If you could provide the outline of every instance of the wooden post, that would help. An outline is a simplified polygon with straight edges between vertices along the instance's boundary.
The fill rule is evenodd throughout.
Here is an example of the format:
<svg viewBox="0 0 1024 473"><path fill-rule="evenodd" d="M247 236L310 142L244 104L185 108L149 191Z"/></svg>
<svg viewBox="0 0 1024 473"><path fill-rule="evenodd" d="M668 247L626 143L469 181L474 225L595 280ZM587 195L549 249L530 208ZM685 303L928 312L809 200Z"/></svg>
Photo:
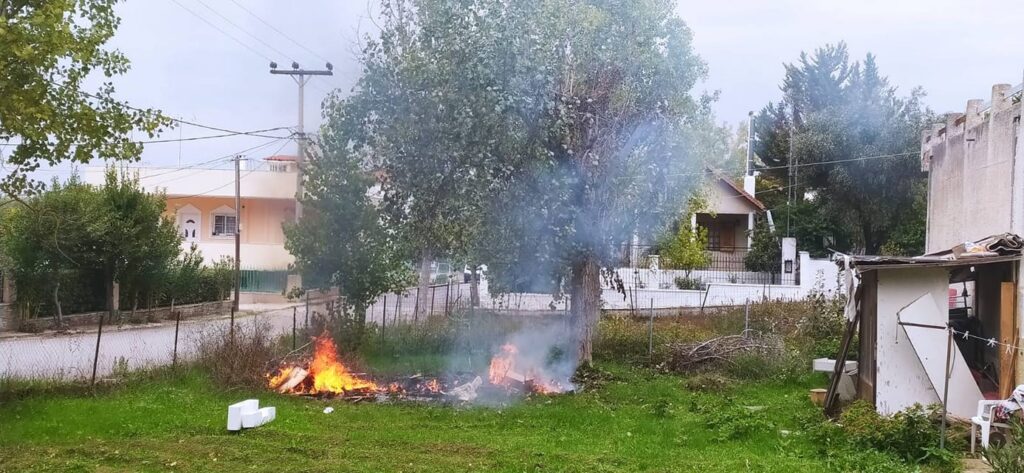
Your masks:
<svg viewBox="0 0 1024 473"><path fill-rule="evenodd" d="M297 342L297 307L293 306L293 317L292 340L292 350L295 351Z"/></svg>
<svg viewBox="0 0 1024 473"><path fill-rule="evenodd" d="M652 297L650 300L650 307L648 332L649 338L649 357L653 357L653 339L654 317L654 301Z"/></svg>
<svg viewBox="0 0 1024 473"><path fill-rule="evenodd" d="M95 385L100 347L104 317L102 314L99 319L99 323L98 328L96 341L93 366L91 380L91 384Z"/></svg>
<svg viewBox="0 0 1024 473"><path fill-rule="evenodd" d="M1006 346L1017 346L1019 337L1017 336L1018 330L1016 314L1016 285L1012 282L1002 282L1000 286L1000 342ZM1009 399L1016 384L1014 377L1016 371L1015 366L1017 357L1015 353L1001 349L999 355L999 399Z"/></svg>
<svg viewBox="0 0 1024 473"><path fill-rule="evenodd" d="M175 331L174 342L173 354L172 359L172 368L176 366L178 346L180 323L180 310L176 315ZM172 315L175 315L173 311L173 298L172 301Z"/></svg>

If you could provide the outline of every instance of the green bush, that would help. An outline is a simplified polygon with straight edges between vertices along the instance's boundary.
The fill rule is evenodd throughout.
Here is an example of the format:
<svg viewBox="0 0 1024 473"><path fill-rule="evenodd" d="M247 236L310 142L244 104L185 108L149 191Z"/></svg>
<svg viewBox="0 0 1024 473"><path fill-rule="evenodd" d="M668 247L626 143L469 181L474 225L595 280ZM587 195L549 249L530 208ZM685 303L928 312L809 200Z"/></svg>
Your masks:
<svg viewBox="0 0 1024 473"><path fill-rule="evenodd" d="M947 450L938 450L941 414L936 406L928 407L917 405L890 417L880 415L871 404L863 401L855 401L842 413L837 425L825 420L810 429L813 439L820 444L842 452L874 450L885 453L904 462L915 464L926 464L943 471L953 471L958 463L953 452L963 448L963 442L947 437Z"/></svg>
<svg viewBox="0 0 1024 473"><path fill-rule="evenodd" d="M679 276L674 279L674 283L677 289L684 290L705 290L707 286L699 277Z"/></svg>
<svg viewBox="0 0 1024 473"><path fill-rule="evenodd" d="M1006 442L998 446L992 446L984 451L984 456L988 461L992 467L994 473L1024 473L1024 423L1018 420L1011 421L1010 435L1013 440L1012 442Z"/></svg>

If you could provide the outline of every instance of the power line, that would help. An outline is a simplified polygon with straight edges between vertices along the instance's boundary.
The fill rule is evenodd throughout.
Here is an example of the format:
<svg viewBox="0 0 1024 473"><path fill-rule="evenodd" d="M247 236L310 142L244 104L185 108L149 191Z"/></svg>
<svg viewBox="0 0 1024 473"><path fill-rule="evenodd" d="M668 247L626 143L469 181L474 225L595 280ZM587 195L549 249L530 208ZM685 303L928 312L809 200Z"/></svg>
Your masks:
<svg viewBox="0 0 1024 473"><path fill-rule="evenodd" d="M213 8L202 0L195 0L199 3L229 24L266 47L278 54L294 61L294 59L288 54L281 51L237 24L230 19Z"/></svg>
<svg viewBox="0 0 1024 473"><path fill-rule="evenodd" d="M287 34L277 28L272 24L261 17L237 1L235 0L230 0L230 1L253 17L280 35L314 56L326 62L331 62L325 58Z"/></svg>
<svg viewBox="0 0 1024 473"><path fill-rule="evenodd" d="M194 169L198 171L181 176L173 177L167 180L153 184L154 186L170 182L195 175L202 171L208 170L210 168L199 168L202 166L216 163L220 161L225 161L232 158L237 155L242 154L249 153L276 143L281 140L273 140L265 143L238 151L206 161L198 163L182 168L174 168L162 172L151 174L139 179L148 179L185 170ZM285 145L291 140L286 140Z"/></svg>
<svg viewBox="0 0 1024 473"><path fill-rule="evenodd" d="M269 61L274 61L270 57L264 54L247 43L240 40L236 37L230 34L215 24L211 22L201 15L181 3L177 0L170 0L183 9L226 36L255 54Z"/></svg>
<svg viewBox="0 0 1024 473"><path fill-rule="evenodd" d="M277 127L240 133L229 133L186 138L156 140L136 141L136 143L142 144L171 143L193 141L240 136L247 136L278 139L287 139L291 136L276 136L259 134L266 132L282 130L290 130L290 127Z"/></svg>
<svg viewBox="0 0 1024 473"><path fill-rule="evenodd" d="M200 193L184 196L167 197L165 200L173 200L184 199L202 196L221 189L227 186L235 184L232 180L219 186ZM247 177L255 171L249 170L245 175L241 176L239 180L243 179Z"/></svg>

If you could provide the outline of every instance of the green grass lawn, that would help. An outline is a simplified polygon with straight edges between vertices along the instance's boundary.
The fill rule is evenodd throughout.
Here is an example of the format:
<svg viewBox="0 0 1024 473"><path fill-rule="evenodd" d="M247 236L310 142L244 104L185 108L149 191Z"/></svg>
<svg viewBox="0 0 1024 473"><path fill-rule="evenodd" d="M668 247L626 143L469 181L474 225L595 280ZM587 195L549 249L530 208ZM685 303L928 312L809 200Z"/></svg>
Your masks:
<svg viewBox="0 0 1024 473"><path fill-rule="evenodd" d="M800 435L799 418L813 412L806 390L825 381L817 378L805 385L763 383L739 385L724 395L686 391L681 378L618 365L605 365L617 378L590 392L549 398L537 397L505 408L479 407L465 408L425 405L350 404L280 396L265 392L226 392L213 386L208 377L198 372L136 380L101 394L41 394L5 401L0 409L0 471L330 471L351 472L558 471L585 472L624 471L780 472L828 470L808 440ZM773 425L732 440L721 440L722 431L708 426L717 405L727 405L729 398L742 405L764 406L762 413ZM226 405L250 396L258 397L263 405L277 405L277 420L263 427L233 435L225 431ZM321 412L327 405L336 408L332 415Z"/></svg>

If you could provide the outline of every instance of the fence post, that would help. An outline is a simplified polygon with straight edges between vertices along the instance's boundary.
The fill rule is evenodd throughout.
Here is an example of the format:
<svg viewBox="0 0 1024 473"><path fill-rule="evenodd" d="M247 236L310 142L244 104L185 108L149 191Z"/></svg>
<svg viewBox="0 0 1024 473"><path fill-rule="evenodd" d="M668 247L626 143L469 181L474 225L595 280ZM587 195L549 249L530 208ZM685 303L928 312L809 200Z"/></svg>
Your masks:
<svg viewBox="0 0 1024 473"><path fill-rule="evenodd" d="M401 306L402 300L404 296L396 291L396 303L395 318L397 322L405 319L402 315Z"/></svg>
<svg viewBox="0 0 1024 473"><path fill-rule="evenodd" d="M234 341L235 321L235 309L233 305L232 305L230 313L230 320L229 335L230 341L233 345Z"/></svg>
<svg viewBox="0 0 1024 473"><path fill-rule="evenodd" d="M309 296L309 292L308 289L305 293L305 326L307 326L308 328L309 322L310 303Z"/></svg>
<svg viewBox="0 0 1024 473"><path fill-rule="evenodd" d="M700 310L700 313L703 315L706 303L710 289L713 286L710 284L708 284L705 290L704 298L703 298Z"/></svg>
<svg viewBox="0 0 1024 473"><path fill-rule="evenodd" d="M747 298L745 302L744 328L743 335L745 339L748 336L749 330L749 298Z"/></svg>
<svg viewBox="0 0 1024 473"><path fill-rule="evenodd" d="M179 333L180 325L180 320L181 316L180 311L175 314L176 321L175 326L175 331L173 353L172 364L172 368L176 367L177 354L178 348ZM172 312L173 310L173 299L172 301Z"/></svg>
<svg viewBox="0 0 1024 473"><path fill-rule="evenodd" d="M99 354L101 337L102 333L103 323L105 317L102 313L99 318L99 322L95 349L93 366L91 380L91 385L95 385L96 377L97 373L98 359Z"/></svg>
<svg viewBox="0 0 1024 473"><path fill-rule="evenodd" d="M449 306L449 301L451 290L451 285L452 279L449 275L448 282L446 287L445 302L445 308L444 312L446 317L450 315Z"/></svg>
<svg viewBox="0 0 1024 473"><path fill-rule="evenodd" d="M293 306L293 316L292 339L292 348L293 352L296 348L297 338L297 307Z"/></svg>
<svg viewBox="0 0 1024 473"><path fill-rule="evenodd" d="M387 295L386 293L383 295L382 314L381 330L380 334L381 344L383 345L385 338L386 319L387 299Z"/></svg>
<svg viewBox="0 0 1024 473"><path fill-rule="evenodd" d="M436 286L432 286L431 294L430 307L427 314L427 318L433 315L434 305L436 294Z"/></svg>
<svg viewBox="0 0 1024 473"><path fill-rule="evenodd" d="M648 329L649 341L649 357L653 358L653 344L654 304L653 296L650 300L650 305L649 324Z"/></svg>

